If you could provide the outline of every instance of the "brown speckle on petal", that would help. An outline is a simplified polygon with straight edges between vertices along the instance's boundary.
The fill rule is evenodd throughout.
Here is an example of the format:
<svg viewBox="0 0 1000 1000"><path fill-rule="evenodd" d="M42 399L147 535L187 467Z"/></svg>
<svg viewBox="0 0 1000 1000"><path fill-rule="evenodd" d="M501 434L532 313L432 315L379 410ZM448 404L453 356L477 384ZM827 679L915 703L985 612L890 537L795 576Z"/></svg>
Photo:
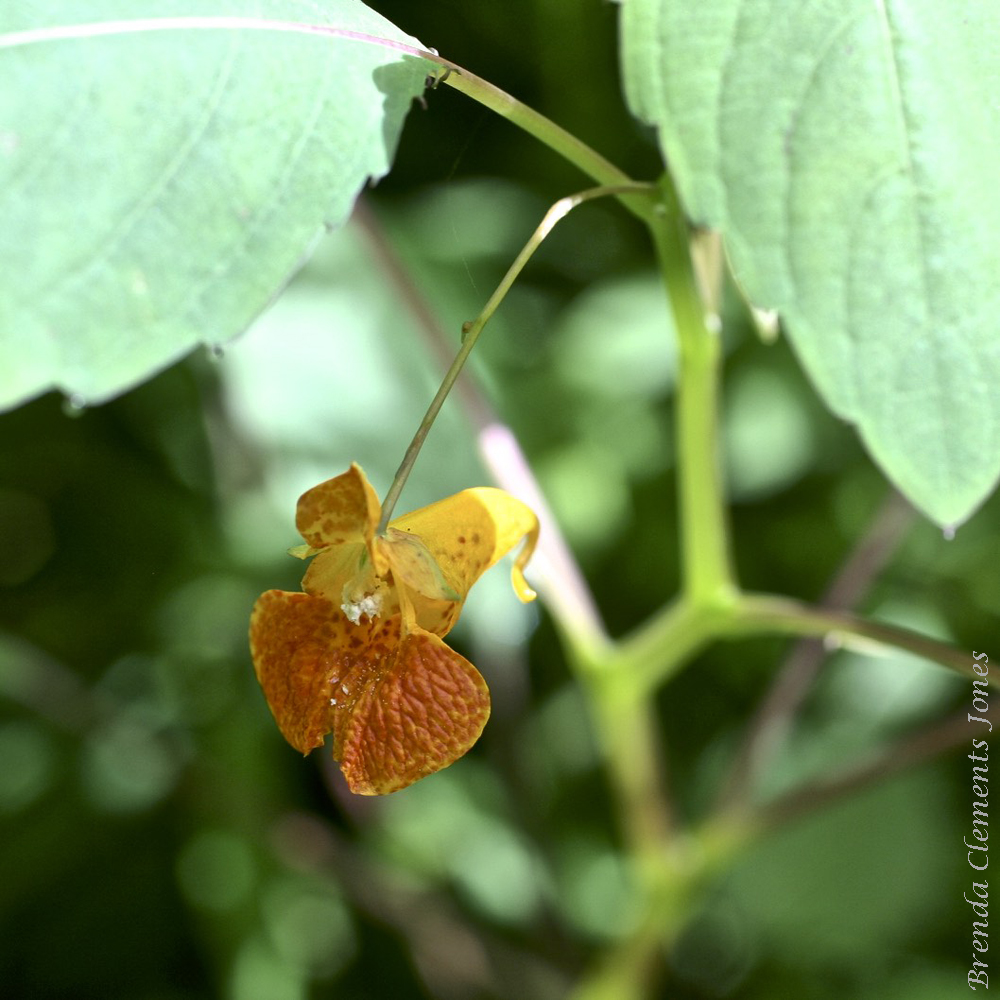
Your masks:
<svg viewBox="0 0 1000 1000"><path fill-rule="evenodd" d="M384 794L398 790L458 760L476 742L489 716L490 703L487 685L474 666L449 647L437 636L418 628L405 636L394 651L387 670L358 698L345 728L341 759L343 771L352 791L363 794Z"/></svg>
<svg viewBox="0 0 1000 1000"><path fill-rule="evenodd" d="M322 744L326 734L335 728L344 699L338 705L331 702L331 685L342 682L354 686L353 676L361 665L359 655L348 649L347 637L355 639L363 648L367 627L351 625L333 603L321 597L271 590L262 595L256 603L251 617L250 644L256 674L269 706L282 733L292 746L304 754Z"/></svg>
<svg viewBox="0 0 1000 1000"><path fill-rule="evenodd" d="M296 527L305 540L316 549L331 545L370 540L380 514L380 506L377 496L359 466L353 464L348 471L310 489L299 498L296 514Z"/></svg>

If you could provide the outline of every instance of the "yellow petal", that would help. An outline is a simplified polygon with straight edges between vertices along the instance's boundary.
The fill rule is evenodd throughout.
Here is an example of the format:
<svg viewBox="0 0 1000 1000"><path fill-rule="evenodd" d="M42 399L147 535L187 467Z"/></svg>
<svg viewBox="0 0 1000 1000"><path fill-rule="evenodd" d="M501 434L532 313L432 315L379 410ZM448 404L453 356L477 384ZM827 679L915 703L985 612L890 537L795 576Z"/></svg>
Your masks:
<svg viewBox="0 0 1000 1000"><path fill-rule="evenodd" d="M370 568L371 561L368 557L368 551L363 542L349 542L341 545L330 546L322 550L312 559L302 580L302 588L306 593L327 598L339 607L343 600L343 592L345 585L359 576L366 567Z"/></svg>
<svg viewBox="0 0 1000 1000"><path fill-rule="evenodd" d="M380 502L363 471L355 462L348 471L309 490L299 498L295 526L308 544L315 548L354 542L363 542L370 546L381 511Z"/></svg>
<svg viewBox="0 0 1000 1000"><path fill-rule="evenodd" d="M441 568L420 537L390 526L385 537L379 540L378 544L383 549L397 585L402 583L412 591L430 600L451 601L459 600L459 596L446 579Z"/></svg>
<svg viewBox="0 0 1000 1000"><path fill-rule="evenodd" d="M524 579L523 570L537 542L538 522L533 510L500 489L481 487L466 490L394 520L390 527L419 536L455 592L463 599L479 576L509 551L522 538L527 536L526 544L516 561L512 576L515 592L522 601L530 601L536 596ZM417 609L420 622L419 603Z"/></svg>
<svg viewBox="0 0 1000 1000"><path fill-rule="evenodd" d="M489 692L481 675L472 664L446 646L438 636L416 628L400 638L399 645L387 655L350 709L337 752L350 789L355 793L373 795L394 792L454 762L467 752L480 736L490 713ZM398 615L382 626L400 636Z"/></svg>
<svg viewBox="0 0 1000 1000"><path fill-rule="evenodd" d="M394 595L403 614L404 630L409 631L413 624L442 637L451 630L459 616L465 595L459 595L445 577L442 570L422 540L417 536L390 526L385 537L376 540L376 547L384 556L392 575Z"/></svg>

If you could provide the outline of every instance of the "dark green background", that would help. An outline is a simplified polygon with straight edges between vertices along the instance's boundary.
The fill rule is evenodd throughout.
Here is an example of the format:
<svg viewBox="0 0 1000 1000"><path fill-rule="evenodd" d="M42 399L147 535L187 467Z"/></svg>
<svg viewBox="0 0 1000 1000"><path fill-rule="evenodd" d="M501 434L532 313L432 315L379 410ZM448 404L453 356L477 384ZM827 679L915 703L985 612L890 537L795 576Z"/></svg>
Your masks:
<svg viewBox="0 0 1000 1000"><path fill-rule="evenodd" d="M322 751L303 761L282 742L255 683L246 645L247 614L257 593L273 585L294 590L301 566L289 558L295 492L359 459L383 492L434 386L434 362L358 234L331 239L261 327L216 360L200 353L109 405L75 414L53 393L0 418L0 994L31 999L130 997L142 1000L560 996L631 915L614 814L586 713L546 616L519 610L499 568L453 640L489 677L495 713L478 747L460 765L381 802L351 798ZM517 433L564 525L613 633L625 633L662 605L677 585L670 345L643 231L610 202L581 209L549 239L487 332L477 364L479 389ZM971 876L961 839L971 827L971 764L958 751L781 831L712 885L665 964L663 997L943 998L960 994L971 957ZM851 432L824 413L784 343L762 344L732 295L727 304L726 427L737 561L745 585L817 600L888 492ZM387 235L451 335L476 312L550 202L587 184L573 169L507 123L443 86L408 121L394 172L368 196ZM404 3L374 4L401 27L553 117L638 178L656 176L654 144L623 110L616 67L615 5L588 0ZM765 784L775 791L861 757L880 742L967 705L971 685L902 656L878 661L835 656ZM994 499L950 542L917 518L861 609L1000 657L995 609L999 606ZM712 649L665 689L659 702L679 815L696 821L712 800L746 721L783 657L785 643L763 640ZM454 399L420 463L401 510L484 480L460 403ZM311 329L299 370L271 366Z"/></svg>

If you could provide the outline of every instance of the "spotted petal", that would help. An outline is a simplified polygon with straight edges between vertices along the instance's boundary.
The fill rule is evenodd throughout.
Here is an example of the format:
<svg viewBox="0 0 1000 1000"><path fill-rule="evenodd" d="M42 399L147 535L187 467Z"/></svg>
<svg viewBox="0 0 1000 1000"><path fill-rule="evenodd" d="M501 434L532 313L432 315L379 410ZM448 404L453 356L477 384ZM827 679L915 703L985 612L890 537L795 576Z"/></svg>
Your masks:
<svg viewBox="0 0 1000 1000"><path fill-rule="evenodd" d="M403 637L371 683L366 684L352 707L343 730L343 741L339 751L342 769L351 791L361 794L385 794L401 789L455 762L469 750L481 734L490 714L490 700L486 683L475 667L433 634L416 627Z"/></svg>
<svg viewBox="0 0 1000 1000"><path fill-rule="evenodd" d="M306 593L326 598L339 607L345 599L347 585L353 584L361 590L371 591L378 586L377 576L369 551L362 542L350 542L343 545L325 547L314 556L302 580L302 588ZM398 603L389 600L385 609L387 615L398 608ZM377 540L372 544L377 547Z"/></svg>
<svg viewBox="0 0 1000 1000"><path fill-rule="evenodd" d="M305 594L272 590L263 594L256 603L251 616L250 643L255 672L269 706L282 733L292 746L304 754L322 744L325 736L333 727L334 715L332 680L348 672L345 656L350 649L348 630L353 627L331 601Z"/></svg>
<svg viewBox="0 0 1000 1000"><path fill-rule="evenodd" d="M363 471L355 462L348 471L322 483L304 493L297 502L296 527L308 544L316 549L348 543L364 543L370 547L374 532L381 514L380 502Z"/></svg>
<svg viewBox="0 0 1000 1000"><path fill-rule="evenodd" d="M269 591L258 600L251 619L251 650L258 679L281 731L293 747L305 753L322 744L325 734L333 731L333 756L340 761L351 791L361 794L384 794L404 787L456 761L476 742L489 716L489 696L485 682L474 666L434 636L417 627L403 635L400 614L352 624L330 600L305 594Z"/></svg>
<svg viewBox="0 0 1000 1000"><path fill-rule="evenodd" d="M500 489L482 487L469 489L391 521L392 528L419 535L452 588L463 600L479 576L508 552L526 535L527 541L515 564L512 575L515 592L522 601L531 601L535 595L524 579L522 571L534 548L538 533L538 522L533 510Z"/></svg>

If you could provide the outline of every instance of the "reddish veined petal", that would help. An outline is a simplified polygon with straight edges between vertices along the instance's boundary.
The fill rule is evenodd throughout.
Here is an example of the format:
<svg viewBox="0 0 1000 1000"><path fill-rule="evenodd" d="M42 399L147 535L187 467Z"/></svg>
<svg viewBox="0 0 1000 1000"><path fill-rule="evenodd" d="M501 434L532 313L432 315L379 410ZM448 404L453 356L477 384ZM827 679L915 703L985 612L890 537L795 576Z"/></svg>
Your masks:
<svg viewBox="0 0 1000 1000"><path fill-rule="evenodd" d="M342 769L351 791L361 794L386 794L403 788L461 758L477 740L490 714L489 692L481 675L472 664L445 645L440 638L417 627L402 638L386 671L363 687L344 725L340 756Z"/></svg>
<svg viewBox="0 0 1000 1000"><path fill-rule="evenodd" d="M335 728L341 729L340 718L350 702L344 689L356 698L363 677L368 675L365 653L370 646L371 624L364 620L358 625L349 622L333 602L305 594L271 590L262 595L256 603L251 617L250 644L256 675L281 732L292 746L304 754L322 744L326 734Z"/></svg>
<svg viewBox="0 0 1000 1000"><path fill-rule="evenodd" d="M299 498L296 515L296 527L304 539L315 548L352 542L363 542L370 545L381 511L379 500L361 468L353 462L348 471L309 490Z"/></svg>

